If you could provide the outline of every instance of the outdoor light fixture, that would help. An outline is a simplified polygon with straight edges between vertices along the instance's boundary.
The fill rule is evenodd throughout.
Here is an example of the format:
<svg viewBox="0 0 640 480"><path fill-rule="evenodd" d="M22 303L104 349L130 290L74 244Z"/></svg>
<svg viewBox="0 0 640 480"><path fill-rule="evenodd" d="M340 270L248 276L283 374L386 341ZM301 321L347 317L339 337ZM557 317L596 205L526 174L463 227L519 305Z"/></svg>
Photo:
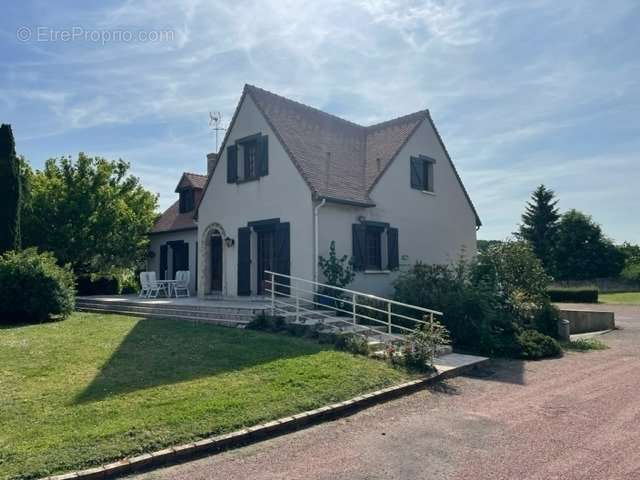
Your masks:
<svg viewBox="0 0 640 480"><path fill-rule="evenodd" d="M234 243L235 243L234 239L230 237L226 237L225 239L225 243L228 248L233 247Z"/></svg>

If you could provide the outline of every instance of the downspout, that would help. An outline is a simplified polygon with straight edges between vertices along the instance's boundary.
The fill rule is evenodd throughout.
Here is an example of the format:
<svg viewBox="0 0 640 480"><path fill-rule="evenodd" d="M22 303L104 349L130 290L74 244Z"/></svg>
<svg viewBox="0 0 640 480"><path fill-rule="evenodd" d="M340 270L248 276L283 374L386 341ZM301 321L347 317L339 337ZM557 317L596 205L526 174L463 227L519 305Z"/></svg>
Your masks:
<svg viewBox="0 0 640 480"><path fill-rule="evenodd" d="M319 204L314 207L314 266L313 270L314 278L314 282L318 283L318 261L319 255L318 224L319 210L326 204L326 199L323 197Z"/></svg>

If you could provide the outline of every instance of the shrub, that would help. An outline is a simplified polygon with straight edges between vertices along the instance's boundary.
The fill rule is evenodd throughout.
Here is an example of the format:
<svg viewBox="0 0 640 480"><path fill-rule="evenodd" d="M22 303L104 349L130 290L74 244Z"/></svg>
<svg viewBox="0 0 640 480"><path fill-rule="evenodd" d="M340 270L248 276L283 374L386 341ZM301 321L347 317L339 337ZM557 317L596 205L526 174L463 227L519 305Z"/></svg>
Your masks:
<svg viewBox="0 0 640 480"><path fill-rule="evenodd" d="M69 266L61 267L57 265L55 257L49 252L39 253L34 247L21 251L9 251L0 257L0 323L39 322L45 321L53 316L60 316L64 318L73 311L75 302L74 278Z"/></svg>
<svg viewBox="0 0 640 480"><path fill-rule="evenodd" d="M518 342L522 351L521 354L522 358L533 360L562 355L562 350L560 344L554 339L535 330L526 330L517 336Z"/></svg>
<svg viewBox="0 0 640 480"><path fill-rule="evenodd" d="M351 333L343 333L341 334L336 334L334 338L334 345L337 349L347 351L353 353L353 354L368 355L369 351L368 341L365 337Z"/></svg>
<svg viewBox="0 0 640 480"><path fill-rule="evenodd" d="M412 333L403 348L403 353L405 365L408 368L420 371L427 371L433 369L433 359L436 353L437 346L450 344L449 335L445 327L439 322L434 320L432 324L426 325L424 324Z"/></svg>
<svg viewBox="0 0 640 480"><path fill-rule="evenodd" d="M276 333L287 329L287 326L285 322L283 317L270 315L264 312L261 312L252 319L246 326L246 328L254 330L264 331Z"/></svg>
<svg viewBox="0 0 640 480"><path fill-rule="evenodd" d="M554 287L547 290L551 301L556 302L598 303L598 296L599 292L597 287L593 286L594 287Z"/></svg>
<svg viewBox="0 0 640 480"><path fill-rule="evenodd" d="M122 291L122 286L119 276L110 274L82 274L77 277L77 289L78 295L119 295Z"/></svg>
<svg viewBox="0 0 640 480"><path fill-rule="evenodd" d="M409 271L402 273L394 283L395 293L394 298L401 302L438 310L443 312L442 323L447 329L454 347L491 355L517 355L518 351L515 338L516 327L502 304L497 283L485 279L478 275L474 275L473 266L461 260L456 266L415 264Z"/></svg>
<svg viewBox="0 0 640 480"><path fill-rule="evenodd" d="M530 324L536 312L548 299L547 289L551 279L546 273L540 261L527 243L518 241L506 241L488 248L484 253L480 254L474 267L474 283L483 282L496 292L500 299L500 303L508 309L514 321L522 325Z"/></svg>
<svg viewBox="0 0 640 480"><path fill-rule="evenodd" d="M549 302L545 302L541 308L535 313L533 324L534 329L546 335L556 338L558 337L558 327L560 319L560 313L559 309Z"/></svg>

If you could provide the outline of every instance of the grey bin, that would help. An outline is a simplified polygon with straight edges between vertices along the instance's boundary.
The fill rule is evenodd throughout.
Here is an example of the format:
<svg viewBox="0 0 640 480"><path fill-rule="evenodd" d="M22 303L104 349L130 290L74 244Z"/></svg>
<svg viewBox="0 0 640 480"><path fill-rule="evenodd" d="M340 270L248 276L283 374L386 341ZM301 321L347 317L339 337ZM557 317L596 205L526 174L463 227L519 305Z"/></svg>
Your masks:
<svg viewBox="0 0 640 480"><path fill-rule="evenodd" d="M558 322L558 336L561 341L569 341L570 339L570 324L569 320L564 319L560 319Z"/></svg>

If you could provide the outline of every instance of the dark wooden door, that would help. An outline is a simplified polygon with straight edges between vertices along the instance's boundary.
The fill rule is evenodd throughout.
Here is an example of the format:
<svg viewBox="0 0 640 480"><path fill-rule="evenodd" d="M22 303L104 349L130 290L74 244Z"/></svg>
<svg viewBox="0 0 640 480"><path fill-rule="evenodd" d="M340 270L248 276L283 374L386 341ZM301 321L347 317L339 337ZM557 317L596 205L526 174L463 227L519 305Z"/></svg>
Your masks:
<svg viewBox="0 0 640 480"><path fill-rule="evenodd" d="M264 272L268 270L273 271L275 267L275 263L274 259L275 255L274 240L274 229L265 229L257 233L257 268L257 293L260 295L267 293L265 287L265 280L266 280Z"/></svg>
<svg viewBox="0 0 640 480"><path fill-rule="evenodd" d="M222 245L222 236L213 236L211 239L211 291L219 292L222 291L222 254L223 250Z"/></svg>

